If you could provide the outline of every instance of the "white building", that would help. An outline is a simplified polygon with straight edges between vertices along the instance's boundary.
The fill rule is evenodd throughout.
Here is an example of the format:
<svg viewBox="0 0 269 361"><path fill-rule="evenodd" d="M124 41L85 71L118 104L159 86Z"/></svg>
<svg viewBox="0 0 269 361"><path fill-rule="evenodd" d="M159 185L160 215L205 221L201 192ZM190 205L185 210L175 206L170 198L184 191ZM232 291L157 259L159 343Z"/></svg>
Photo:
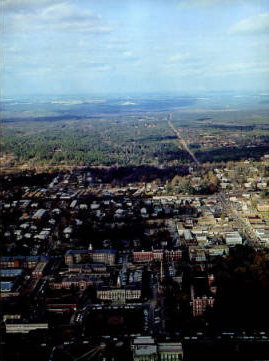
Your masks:
<svg viewBox="0 0 269 361"><path fill-rule="evenodd" d="M225 240L227 245L233 245L242 244L242 238L239 232L238 231L235 231L231 232L227 232L225 235Z"/></svg>

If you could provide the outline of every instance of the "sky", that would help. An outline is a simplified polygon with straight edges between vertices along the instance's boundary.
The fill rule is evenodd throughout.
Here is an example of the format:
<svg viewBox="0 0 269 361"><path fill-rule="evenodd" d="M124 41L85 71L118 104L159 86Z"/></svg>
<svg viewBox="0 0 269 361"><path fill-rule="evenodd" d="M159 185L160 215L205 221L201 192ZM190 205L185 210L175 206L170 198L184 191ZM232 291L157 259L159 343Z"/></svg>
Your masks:
<svg viewBox="0 0 269 361"><path fill-rule="evenodd" d="M91 94L107 94L120 93L124 94L169 92L181 95L206 91L269 91L269 0L0 0L1 21L0 46L0 86L1 96L44 94L64 94L68 95Z"/></svg>

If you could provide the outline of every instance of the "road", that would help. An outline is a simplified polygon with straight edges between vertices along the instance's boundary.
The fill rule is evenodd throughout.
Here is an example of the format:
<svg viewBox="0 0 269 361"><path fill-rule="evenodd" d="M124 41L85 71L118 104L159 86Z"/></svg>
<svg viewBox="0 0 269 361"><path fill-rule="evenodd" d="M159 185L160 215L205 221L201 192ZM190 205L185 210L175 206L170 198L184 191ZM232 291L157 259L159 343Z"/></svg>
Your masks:
<svg viewBox="0 0 269 361"><path fill-rule="evenodd" d="M228 201L222 193L218 193L220 194L218 196L224 208L228 215L232 216L234 223L245 237L248 241L250 245L256 246L260 244L258 239L252 228L251 228L249 224L247 224L246 219L239 214L237 210L234 209L232 204Z"/></svg>
<svg viewBox="0 0 269 361"><path fill-rule="evenodd" d="M188 145L180 133L178 129L175 128L171 121L172 116L173 115L169 114L168 119L167 119L169 127L170 127L177 137L179 142L183 147L189 154L193 160L196 164L196 165L200 165L199 161L198 160L194 154L189 148ZM181 147L180 148L181 150Z"/></svg>

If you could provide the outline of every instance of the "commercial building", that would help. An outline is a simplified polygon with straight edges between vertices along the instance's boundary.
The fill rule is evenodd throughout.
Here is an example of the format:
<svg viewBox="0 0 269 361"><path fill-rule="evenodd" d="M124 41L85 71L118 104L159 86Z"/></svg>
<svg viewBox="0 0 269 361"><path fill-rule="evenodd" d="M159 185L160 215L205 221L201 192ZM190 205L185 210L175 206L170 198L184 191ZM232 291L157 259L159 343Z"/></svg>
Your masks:
<svg viewBox="0 0 269 361"><path fill-rule="evenodd" d="M175 361L179 361L183 360L183 353L182 344L179 342L156 342L152 337L148 336L149 337L136 337L133 341L133 357L134 361Z"/></svg>
<svg viewBox="0 0 269 361"><path fill-rule="evenodd" d="M31 331L41 329L48 329L48 323L14 323L11 321L7 320L5 325L6 327L6 333L28 333Z"/></svg>
<svg viewBox="0 0 269 361"><path fill-rule="evenodd" d="M225 240L227 245L233 245L242 244L242 238L238 231L233 231L235 232L229 232L225 234Z"/></svg>

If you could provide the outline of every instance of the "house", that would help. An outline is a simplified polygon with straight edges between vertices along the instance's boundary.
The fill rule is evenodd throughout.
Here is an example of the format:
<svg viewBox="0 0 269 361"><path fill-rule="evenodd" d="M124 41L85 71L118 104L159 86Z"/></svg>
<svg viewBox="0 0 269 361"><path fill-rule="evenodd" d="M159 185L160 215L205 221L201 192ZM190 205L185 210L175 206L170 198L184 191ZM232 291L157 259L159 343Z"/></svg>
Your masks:
<svg viewBox="0 0 269 361"><path fill-rule="evenodd" d="M265 243L269 243L269 229L264 229L265 228L261 229L256 229L255 231L259 240L261 241L259 242Z"/></svg>
<svg viewBox="0 0 269 361"><path fill-rule="evenodd" d="M44 209L40 209L38 210L34 213L34 214L32 218L36 220L41 220L43 218L47 211Z"/></svg>
<svg viewBox="0 0 269 361"><path fill-rule="evenodd" d="M256 215L257 216L254 216L250 215L252 216L247 216L246 218L248 223L252 226L259 224L262 224L263 222L262 218Z"/></svg>
<svg viewBox="0 0 269 361"><path fill-rule="evenodd" d="M257 210L260 212L269 212L269 203L265 202L259 202L257 205Z"/></svg>
<svg viewBox="0 0 269 361"><path fill-rule="evenodd" d="M213 246L212 246L207 249L207 253L211 256L225 256L229 254L229 247L226 245L215 245Z"/></svg>

